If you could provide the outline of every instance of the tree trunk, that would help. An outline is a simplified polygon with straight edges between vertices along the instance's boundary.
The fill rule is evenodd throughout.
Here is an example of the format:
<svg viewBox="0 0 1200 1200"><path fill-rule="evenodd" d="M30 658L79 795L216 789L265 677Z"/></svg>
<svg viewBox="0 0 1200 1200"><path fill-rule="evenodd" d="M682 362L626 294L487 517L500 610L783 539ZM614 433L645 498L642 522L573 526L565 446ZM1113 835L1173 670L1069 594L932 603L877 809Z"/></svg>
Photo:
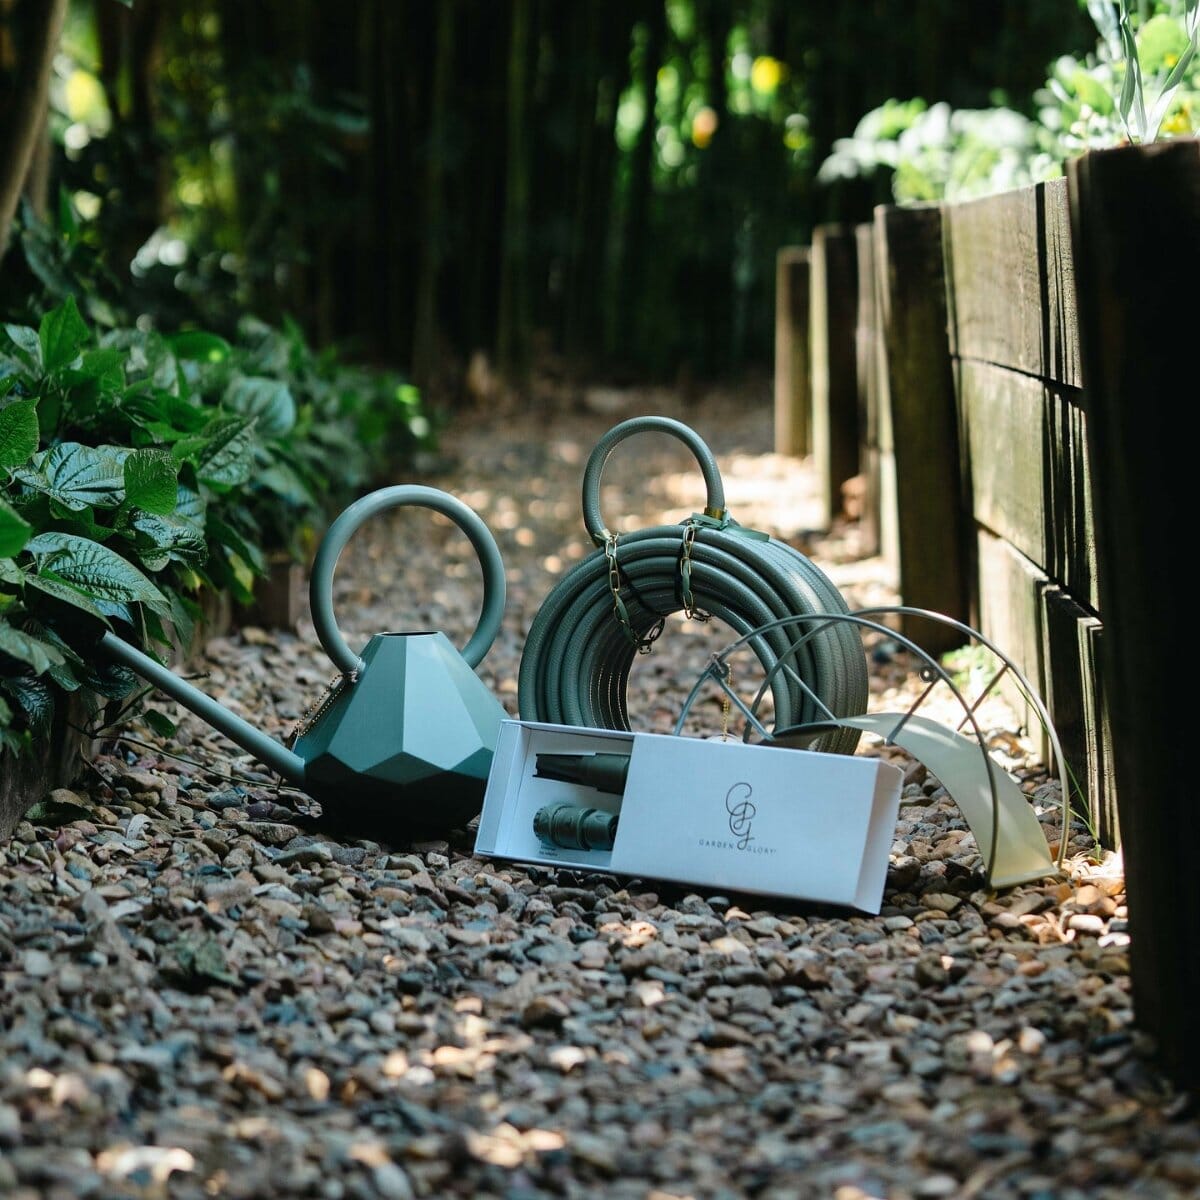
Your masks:
<svg viewBox="0 0 1200 1200"><path fill-rule="evenodd" d="M50 72L67 10L67 0L26 0L13 11L12 22L18 26L20 41L15 68L7 96L0 96L0 255L6 250L11 227L45 123Z"/></svg>
<svg viewBox="0 0 1200 1200"><path fill-rule="evenodd" d="M643 122L632 153L622 260L624 264L617 289L622 298L619 309L625 327L617 332L619 337L632 345L639 358L644 347L645 311L646 266L649 255L651 203L655 155L657 79L664 52L666 36L666 0L656 0L650 6L646 19L646 39L638 72L638 83L645 107Z"/></svg>
<svg viewBox="0 0 1200 1200"><path fill-rule="evenodd" d="M507 163L502 266L497 338L499 365L506 376L513 380L521 379L527 369L529 332L528 223L530 158L527 111L532 0L513 0L507 75Z"/></svg>
<svg viewBox="0 0 1200 1200"><path fill-rule="evenodd" d="M442 0L437 9L435 56L430 116L425 149L422 239L419 254L412 363L414 380L421 386L427 386L432 380L439 357L441 330L438 308L439 285L444 246L443 180L449 87L454 58L455 6L452 0Z"/></svg>

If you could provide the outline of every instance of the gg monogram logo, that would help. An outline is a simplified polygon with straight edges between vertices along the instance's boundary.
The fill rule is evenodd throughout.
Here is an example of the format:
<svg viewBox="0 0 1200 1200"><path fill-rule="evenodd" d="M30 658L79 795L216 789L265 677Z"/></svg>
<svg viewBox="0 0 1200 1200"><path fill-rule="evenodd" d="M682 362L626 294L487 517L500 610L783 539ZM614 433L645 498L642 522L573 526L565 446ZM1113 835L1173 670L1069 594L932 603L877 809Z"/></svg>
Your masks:
<svg viewBox="0 0 1200 1200"><path fill-rule="evenodd" d="M734 783L727 793L724 803L730 818L728 822L730 831L738 840L737 845L739 850L746 850L753 839L751 832L751 823L757 811L750 799L753 793L752 785L744 782Z"/></svg>

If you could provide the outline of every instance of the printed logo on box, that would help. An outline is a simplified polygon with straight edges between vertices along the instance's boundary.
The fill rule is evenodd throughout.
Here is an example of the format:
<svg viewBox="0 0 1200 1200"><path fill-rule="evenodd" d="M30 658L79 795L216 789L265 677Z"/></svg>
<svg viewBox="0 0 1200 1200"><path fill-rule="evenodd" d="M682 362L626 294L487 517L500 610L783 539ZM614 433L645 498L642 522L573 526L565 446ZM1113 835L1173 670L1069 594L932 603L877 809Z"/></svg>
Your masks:
<svg viewBox="0 0 1200 1200"><path fill-rule="evenodd" d="M700 847L719 849L735 849L742 852L759 855L775 855L777 848L758 844L753 831L753 823L758 811L751 798L754 790L750 783L742 781L732 785L726 793L724 804L729 832L735 840L699 838Z"/></svg>

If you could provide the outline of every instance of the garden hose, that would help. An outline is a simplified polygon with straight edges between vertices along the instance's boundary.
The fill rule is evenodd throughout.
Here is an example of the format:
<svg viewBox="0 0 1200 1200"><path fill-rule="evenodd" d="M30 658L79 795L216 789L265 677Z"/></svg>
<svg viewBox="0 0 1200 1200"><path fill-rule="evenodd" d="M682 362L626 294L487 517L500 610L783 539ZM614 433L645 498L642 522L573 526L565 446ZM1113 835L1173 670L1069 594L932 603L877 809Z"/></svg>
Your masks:
<svg viewBox="0 0 1200 1200"><path fill-rule="evenodd" d="M718 618L742 636L789 615L848 612L845 601L831 581L804 555L785 543L736 524L725 509L723 483L712 451L689 426L669 418L652 416L626 420L605 433L589 457L583 480L583 520L598 549L558 581L534 617L521 662L518 694L521 719L617 730L629 730L626 696L630 670L638 652L647 653L670 614ZM664 432L679 438L695 455L706 483L706 510L679 524L614 535L604 524L599 507L600 476L614 446L640 432ZM865 654L858 632L846 623L832 623L804 645L773 677L774 722L780 728L829 716L851 716L866 712L868 685ZM787 655L800 630L783 626L750 638L749 644L766 673ZM813 749L852 754L860 732L842 728L825 733Z"/></svg>

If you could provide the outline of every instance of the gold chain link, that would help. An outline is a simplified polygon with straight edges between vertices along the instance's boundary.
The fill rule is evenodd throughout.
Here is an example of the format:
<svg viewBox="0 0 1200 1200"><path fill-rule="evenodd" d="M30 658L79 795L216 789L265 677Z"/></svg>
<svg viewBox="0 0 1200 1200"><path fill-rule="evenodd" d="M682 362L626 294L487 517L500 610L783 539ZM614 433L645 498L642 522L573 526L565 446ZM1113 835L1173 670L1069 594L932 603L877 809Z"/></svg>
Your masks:
<svg viewBox="0 0 1200 1200"><path fill-rule="evenodd" d="M289 747L310 730L313 726L333 704L346 684L356 682L357 672L347 674L339 673L332 678L318 698L309 705L297 722L287 740Z"/></svg>

